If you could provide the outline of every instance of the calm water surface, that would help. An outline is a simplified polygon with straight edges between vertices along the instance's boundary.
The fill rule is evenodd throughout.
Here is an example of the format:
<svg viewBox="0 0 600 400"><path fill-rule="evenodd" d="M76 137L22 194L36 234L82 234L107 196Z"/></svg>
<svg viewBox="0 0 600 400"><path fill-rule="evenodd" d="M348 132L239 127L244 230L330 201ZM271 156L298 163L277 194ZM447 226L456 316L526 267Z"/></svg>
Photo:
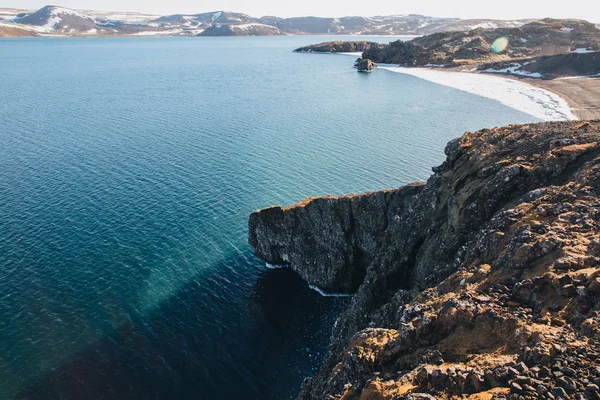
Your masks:
<svg viewBox="0 0 600 400"><path fill-rule="evenodd" d="M267 205L292 203L310 195L339 194L394 187L430 176L430 167L442 162L444 143L468 130L535 120L496 102L384 70L369 74L356 74L349 56L293 54L294 48L328 39L323 37L277 37L265 38L48 39L0 39L0 398L50 399L213 399L217 398L284 399L295 395L304 376L315 372L327 345L331 325L348 300L321 297L288 270L270 270L253 257L246 241L248 213Z"/></svg>

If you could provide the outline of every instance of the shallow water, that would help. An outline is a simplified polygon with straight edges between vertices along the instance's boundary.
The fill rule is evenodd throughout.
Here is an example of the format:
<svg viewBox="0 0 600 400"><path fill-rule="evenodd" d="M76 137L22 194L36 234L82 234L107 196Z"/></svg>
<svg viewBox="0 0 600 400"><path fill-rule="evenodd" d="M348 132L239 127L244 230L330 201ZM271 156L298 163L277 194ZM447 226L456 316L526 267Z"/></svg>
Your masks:
<svg viewBox="0 0 600 400"><path fill-rule="evenodd" d="M534 122L534 118L489 100L408 76L383 71L357 75L348 56L293 54L293 48L329 39L322 37L278 37L266 38L44 39L0 39L0 102L0 398L123 399L288 398L296 393L304 376L317 370L334 320L349 299L321 297L289 270L269 270L253 256L247 242L247 217L253 210L274 204L289 204L310 195L339 194L394 187L430 176L430 167L442 162L444 143L468 130L520 122Z"/></svg>

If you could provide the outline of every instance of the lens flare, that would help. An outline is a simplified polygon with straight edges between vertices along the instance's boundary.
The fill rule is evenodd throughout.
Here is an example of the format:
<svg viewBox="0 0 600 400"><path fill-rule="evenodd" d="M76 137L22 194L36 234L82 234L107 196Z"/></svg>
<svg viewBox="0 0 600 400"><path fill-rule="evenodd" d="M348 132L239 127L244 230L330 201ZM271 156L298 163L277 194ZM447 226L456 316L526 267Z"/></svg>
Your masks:
<svg viewBox="0 0 600 400"><path fill-rule="evenodd" d="M496 53L500 53L504 51L507 47L509 43L508 39L505 37L500 37L493 42L491 49L492 52Z"/></svg>

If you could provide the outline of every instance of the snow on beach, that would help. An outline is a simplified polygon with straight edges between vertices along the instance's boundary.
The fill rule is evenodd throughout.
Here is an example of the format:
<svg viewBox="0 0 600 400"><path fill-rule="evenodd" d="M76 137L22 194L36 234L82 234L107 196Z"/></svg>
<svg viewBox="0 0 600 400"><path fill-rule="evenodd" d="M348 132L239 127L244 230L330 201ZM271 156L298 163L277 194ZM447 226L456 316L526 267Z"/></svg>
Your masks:
<svg viewBox="0 0 600 400"><path fill-rule="evenodd" d="M592 53L595 51L585 48L578 48L574 50L573 49L572 53L584 54L588 53Z"/></svg>
<svg viewBox="0 0 600 400"><path fill-rule="evenodd" d="M542 74L535 72L536 73L529 72L525 70L520 70L523 66L519 63L511 63L509 66L503 69L489 69L483 70L483 72L494 73L510 74L517 75L534 78L542 78Z"/></svg>
<svg viewBox="0 0 600 400"><path fill-rule="evenodd" d="M393 72L410 75L441 85L446 86L500 102L505 105L546 121L571 120L577 120L566 101L556 94L521 81L500 77L468 72L456 72L444 71L422 68L406 68L393 65L379 64L379 68Z"/></svg>

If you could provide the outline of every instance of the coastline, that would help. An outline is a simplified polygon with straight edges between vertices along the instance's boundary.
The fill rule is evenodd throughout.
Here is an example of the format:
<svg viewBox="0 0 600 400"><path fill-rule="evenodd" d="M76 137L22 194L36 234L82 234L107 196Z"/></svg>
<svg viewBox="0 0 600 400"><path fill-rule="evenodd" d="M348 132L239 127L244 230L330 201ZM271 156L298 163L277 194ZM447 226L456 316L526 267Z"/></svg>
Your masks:
<svg viewBox="0 0 600 400"><path fill-rule="evenodd" d="M566 101L569 105L573 113L580 119L600 119L600 77L580 77L576 76L559 78L550 80L546 80L522 77L522 78L510 76L508 79L525 82L529 84L543 89L556 94Z"/></svg>
<svg viewBox="0 0 600 400"><path fill-rule="evenodd" d="M504 74L477 72L466 72L463 67L450 69L419 67L403 67L393 64L378 64L379 68L393 72L407 74L439 84L498 101L510 107L546 121L551 121L585 119L600 119L600 77L566 77L548 80ZM362 53L333 53L348 56L362 56ZM494 87L489 86L493 81L499 84ZM457 76L462 79L455 79Z"/></svg>
<svg viewBox="0 0 600 400"><path fill-rule="evenodd" d="M506 76L453 71L429 68L413 68L401 67L391 64L379 64L379 68L389 71L414 76L428 81L487 98L491 99L545 121L575 120L581 117L574 113L572 108L576 108L573 101L569 102L560 94L539 85L532 84L530 79L517 80Z"/></svg>
<svg viewBox="0 0 600 400"><path fill-rule="evenodd" d="M386 239L376 244L366 276L349 306L334 324L329 350L319 374L305 380L298 398L306 400L326 398L491 398L496 392L511 400L519 395L558 393L557 398L571 398L572 393L599 397L600 372L597 365L598 316L592 313L600 300L600 269L592 266L599 249L586 247L587 238L597 236L598 224L583 226L571 221L591 221L597 208L598 175L590 161L599 154L600 121L579 121L516 125L465 133L445 146L446 160L420 188L396 203L380 202L370 207L352 207L372 214L358 217L359 221L378 220L378 211L393 217L394 223L376 224ZM323 276L335 276L333 286L344 281L355 265L351 257L324 266L319 260L332 260L344 245L356 246L355 237L340 233L345 240L318 241L324 245L316 250L313 240L303 240L316 224L333 239L342 226L350 226L361 237L372 236L370 224L340 224L340 211L348 201L341 196L323 206L310 199L284 208L273 218L273 207L254 212L249 219L249 241L256 256L267 261L271 251L300 255L293 267L304 272L306 282L320 281ZM557 242L540 251L530 244L557 237ZM569 359L569 380L560 372L563 359ZM533 221L544 229L529 230ZM306 212L312 203L317 212ZM289 241L280 240L289 233Z"/></svg>

